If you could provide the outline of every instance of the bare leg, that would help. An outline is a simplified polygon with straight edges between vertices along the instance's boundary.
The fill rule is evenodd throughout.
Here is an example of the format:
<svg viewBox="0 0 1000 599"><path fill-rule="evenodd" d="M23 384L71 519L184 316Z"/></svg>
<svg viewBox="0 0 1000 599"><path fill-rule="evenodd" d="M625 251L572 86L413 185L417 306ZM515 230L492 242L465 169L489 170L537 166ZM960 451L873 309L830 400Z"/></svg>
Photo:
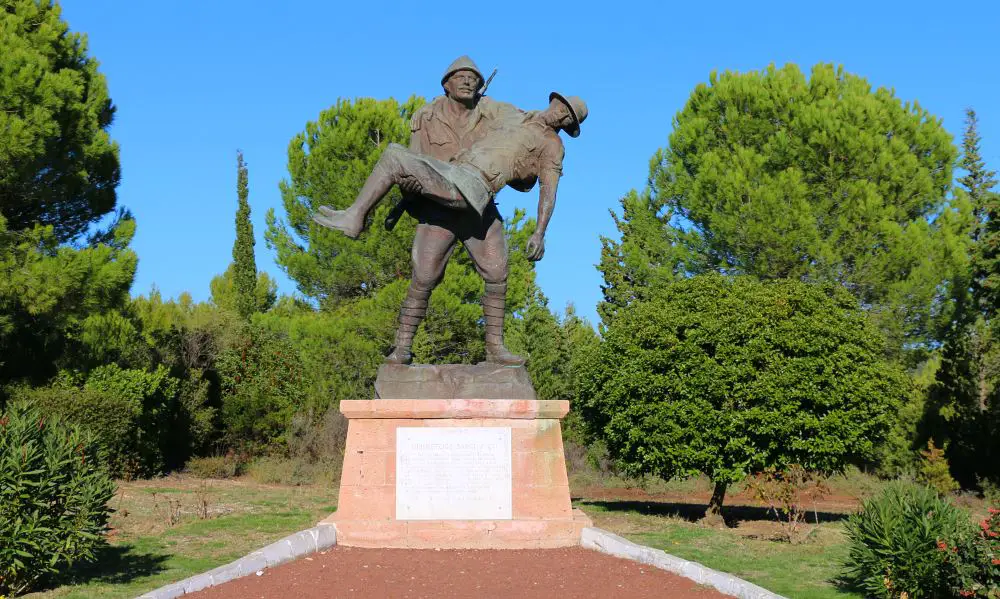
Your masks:
<svg viewBox="0 0 1000 599"><path fill-rule="evenodd" d="M382 198L389 193L393 185L398 184L404 185L407 190L416 192L451 208L466 208L468 205L455 185L425 163L426 157L421 157L396 144L390 144L383 153L353 204L345 210L334 210L324 206L319 209L321 215L314 215L313 220L323 226L341 231L351 238L357 238L364 228L367 215Z"/></svg>
<svg viewBox="0 0 1000 599"><path fill-rule="evenodd" d="M397 181L398 162L395 158L395 150L390 146L384 153L367 179L358 196L354 202L348 209L340 211L321 207L322 215L314 215L312 220L326 227L339 230L351 238L357 238L363 230L366 218L371 209L388 193Z"/></svg>

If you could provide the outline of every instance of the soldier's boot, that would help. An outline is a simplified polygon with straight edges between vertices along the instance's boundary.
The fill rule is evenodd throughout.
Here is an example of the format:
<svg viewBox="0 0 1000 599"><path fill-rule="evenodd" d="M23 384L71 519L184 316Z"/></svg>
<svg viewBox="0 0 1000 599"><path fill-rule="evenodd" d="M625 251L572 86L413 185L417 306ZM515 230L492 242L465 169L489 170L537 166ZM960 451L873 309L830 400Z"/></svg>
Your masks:
<svg viewBox="0 0 1000 599"><path fill-rule="evenodd" d="M390 354L386 358L384 362L394 364L410 364L413 360L411 349L413 338L421 321L425 316L431 291L416 287L411 283L400 311L394 346Z"/></svg>
<svg viewBox="0 0 1000 599"><path fill-rule="evenodd" d="M486 282L485 287L485 292L482 299L486 328L486 362L504 365L519 366L526 364L525 358L512 353L503 345L503 329L505 310L506 282L498 283Z"/></svg>
<svg viewBox="0 0 1000 599"><path fill-rule="evenodd" d="M318 211L322 214L313 216L314 221L328 228L339 230L352 239L357 238L364 229L367 215L374 207L391 189L393 185L397 183L401 176L397 155L398 149L391 146L386 149L351 206L345 210L334 210L326 206L321 206Z"/></svg>

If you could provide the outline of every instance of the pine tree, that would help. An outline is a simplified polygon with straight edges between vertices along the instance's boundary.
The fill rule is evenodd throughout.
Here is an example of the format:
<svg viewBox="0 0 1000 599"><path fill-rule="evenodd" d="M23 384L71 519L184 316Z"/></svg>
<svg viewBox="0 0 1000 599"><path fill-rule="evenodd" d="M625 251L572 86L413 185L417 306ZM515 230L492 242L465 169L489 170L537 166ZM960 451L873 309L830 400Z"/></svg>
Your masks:
<svg viewBox="0 0 1000 599"><path fill-rule="evenodd" d="M973 109L967 108L966 113L966 128L963 138L963 154L960 165L968 173L959 179L959 183L963 186L972 204L977 223L972 254L972 287L977 306L986 318L995 317L1000 299L1000 195L990 190L997 185L995 172L987 169L980 152L981 139L978 130L978 117Z"/></svg>
<svg viewBox="0 0 1000 599"><path fill-rule="evenodd" d="M315 224L310 217L323 204L342 210L352 203L388 143L409 144L411 115L424 103L415 97L404 103L361 98L353 101L341 100L319 114L318 120L307 122L304 130L293 137L288 148L288 179L279 183L284 211L283 219L279 220L273 209L268 211L265 239L275 250L277 263L297 285L300 292L324 309L332 309L344 301L371 296L386 285L409 276L412 241L415 230L415 220L402 218L393 231L387 231L380 225L399 196L396 190L375 209L368 228L357 241Z"/></svg>
<svg viewBox="0 0 1000 599"><path fill-rule="evenodd" d="M250 220L250 207L248 201L248 174L242 152L238 152L238 175L237 180L238 202L238 209L236 215L236 238L233 248L234 270L234 282L236 293L236 304L237 310L241 317L248 320L256 310L257 302L256 296L257 280L257 270L255 261L254 248L255 243L252 224Z"/></svg>
<svg viewBox="0 0 1000 599"><path fill-rule="evenodd" d="M86 36L71 31L61 16L60 6L51 0L3 0L0 4L0 209L10 231L28 231L38 223L52 226L55 239L60 243L73 240L86 233L92 224L115 209L116 190L120 177L118 147L108 134L115 112L104 77L98 70L98 60L88 55Z"/></svg>
<svg viewBox="0 0 1000 599"><path fill-rule="evenodd" d="M893 349L931 347L948 317L947 290L966 249L967 239L948 197L957 150L940 120L915 103L902 103L889 89L875 89L864 79L829 64L818 64L808 76L793 64L757 72L712 74L708 82L697 86L674 121L668 145L651 159L648 189L628 196L619 226L623 242L606 245L600 266L605 279L603 317L634 300L644 281L667 282L676 277L706 272L750 275L764 280L783 278L835 282L846 288L874 315Z"/></svg>

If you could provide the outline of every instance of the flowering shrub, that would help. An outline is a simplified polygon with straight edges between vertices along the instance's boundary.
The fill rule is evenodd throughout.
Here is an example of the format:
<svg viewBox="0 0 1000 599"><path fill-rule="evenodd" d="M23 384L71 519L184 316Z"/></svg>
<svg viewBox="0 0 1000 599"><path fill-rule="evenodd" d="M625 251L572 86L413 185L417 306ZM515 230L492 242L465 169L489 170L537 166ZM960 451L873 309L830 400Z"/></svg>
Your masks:
<svg viewBox="0 0 1000 599"><path fill-rule="evenodd" d="M865 501L860 512L851 516L846 526L850 549L843 580L851 587L864 593L866 597L925 599L955 596L959 590L969 588L975 571L967 561L969 550L973 544L975 533L967 513L928 487L899 483L890 485L880 494Z"/></svg>
<svg viewBox="0 0 1000 599"><path fill-rule="evenodd" d="M938 494L933 489L895 483L877 496L866 501L861 512L852 516L846 527L851 548L842 581L868 596L892 599L912 599L946 597L965 597L981 599L1000 599L1000 509L991 507L987 516L974 528L969 514Z"/></svg>
<svg viewBox="0 0 1000 599"><path fill-rule="evenodd" d="M991 506L987 516L979 522L979 531L963 557L966 561L961 587L958 592L959 596L994 599L1000 598L1000 509Z"/></svg>

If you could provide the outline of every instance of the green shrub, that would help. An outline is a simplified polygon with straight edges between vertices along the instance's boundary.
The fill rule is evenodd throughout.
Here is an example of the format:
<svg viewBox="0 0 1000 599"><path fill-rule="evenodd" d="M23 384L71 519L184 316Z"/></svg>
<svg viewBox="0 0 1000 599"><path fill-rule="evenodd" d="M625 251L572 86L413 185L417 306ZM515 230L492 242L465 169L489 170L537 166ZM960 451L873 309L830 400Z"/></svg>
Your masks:
<svg viewBox="0 0 1000 599"><path fill-rule="evenodd" d="M925 483L940 493L946 495L959 490L960 486L950 474L949 462L945 456L945 449L936 447L933 439L928 439L927 449L920 451L921 460L919 471L919 480Z"/></svg>
<svg viewBox="0 0 1000 599"><path fill-rule="evenodd" d="M190 474L198 478L224 479L237 477L245 473L247 463L243 457L232 453L223 456L214 456L194 458L188 461L185 468Z"/></svg>
<svg viewBox="0 0 1000 599"><path fill-rule="evenodd" d="M106 505L115 492L115 486L106 469L97 458L98 446L90 435L57 420L40 417L38 410L22 402L10 404L0 420L0 595L20 593L76 562L93 560L97 547L103 544L111 509Z"/></svg>
<svg viewBox="0 0 1000 599"><path fill-rule="evenodd" d="M850 548L843 579L846 584L872 597L897 598L907 596L911 599L953 597L961 590L969 568L963 561L972 546L974 536L969 515L930 488L902 483L894 483L887 486L882 493L865 501L860 512L851 516L846 527Z"/></svg>
<svg viewBox="0 0 1000 599"><path fill-rule="evenodd" d="M650 294L648 299L620 309L605 331L598 351L587 353L582 361L576 407L592 432L604 440L617 471L632 477L686 478L702 472L716 484L709 510L717 515L728 486L770 466L782 469L796 463L813 472L835 473L849 464L872 459L890 429L896 409L910 385L900 366L885 359L885 341L852 296L841 287L809 284L794 280L760 282L751 278L701 275L674 282Z"/></svg>
<svg viewBox="0 0 1000 599"><path fill-rule="evenodd" d="M295 408L306 394L305 382L298 354L285 337L256 325L248 325L220 356L217 365L222 385L222 409L223 437L229 448L263 454L270 450L285 449L287 434Z"/></svg>
<svg viewBox="0 0 1000 599"><path fill-rule="evenodd" d="M55 414L95 435L103 450L102 454L113 476L127 478L156 474L175 464L176 441L183 436L177 428L179 381L169 375L167 369L161 366L152 372L135 369L124 369L112 364L94 369L81 387L67 377L58 380L52 386L18 391L17 396L27 400L45 413Z"/></svg>
<svg viewBox="0 0 1000 599"><path fill-rule="evenodd" d="M971 566L971 576L967 576L963 583L961 595L995 599L1000 598L1000 509L990 506L988 515L979 522L979 531L974 543L970 558Z"/></svg>
<svg viewBox="0 0 1000 599"><path fill-rule="evenodd" d="M288 453L291 457L302 458L311 463L322 461L339 463L343 461L343 453L346 442L348 424L346 419L339 410L339 406L329 406L318 419L311 411L301 411L293 416L287 435L287 445Z"/></svg>
<svg viewBox="0 0 1000 599"><path fill-rule="evenodd" d="M984 478L980 478L978 482L982 492L983 497L986 503L991 506L1000 506L1000 484L992 480Z"/></svg>

